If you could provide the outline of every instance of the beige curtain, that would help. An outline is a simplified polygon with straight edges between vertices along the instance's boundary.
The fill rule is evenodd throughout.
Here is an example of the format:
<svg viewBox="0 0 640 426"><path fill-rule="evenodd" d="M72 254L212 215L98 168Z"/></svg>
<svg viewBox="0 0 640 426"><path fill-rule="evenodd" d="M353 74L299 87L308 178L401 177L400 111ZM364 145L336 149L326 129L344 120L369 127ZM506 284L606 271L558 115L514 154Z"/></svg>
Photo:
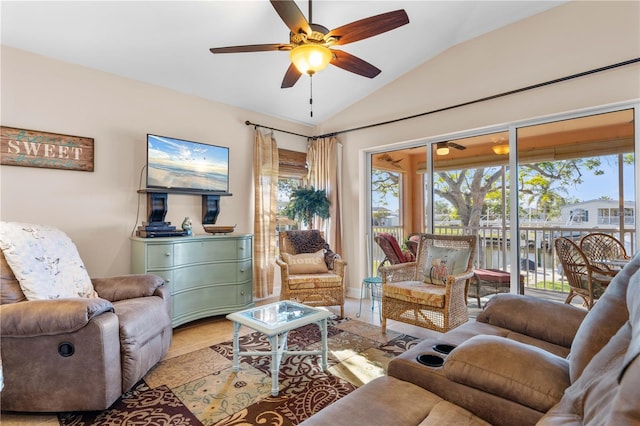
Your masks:
<svg viewBox="0 0 640 426"><path fill-rule="evenodd" d="M259 298L267 297L273 294L275 258L276 254L276 227L278 166L279 162L277 145L272 133L264 135L256 127L254 142L254 170L255 192L254 237L253 275L254 285L254 297Z"/></svg>
<svg viewBox="0 0 640 426"><path fill-rule="evenodd" d="M342 144L334 137L313 140L309 143L308 152L309 171L308 184L316 189L325 189L330 202L330 218L326 220L314 218L314 228L323 230L333 251L342 255L342 237L341 196Z"/></svg>

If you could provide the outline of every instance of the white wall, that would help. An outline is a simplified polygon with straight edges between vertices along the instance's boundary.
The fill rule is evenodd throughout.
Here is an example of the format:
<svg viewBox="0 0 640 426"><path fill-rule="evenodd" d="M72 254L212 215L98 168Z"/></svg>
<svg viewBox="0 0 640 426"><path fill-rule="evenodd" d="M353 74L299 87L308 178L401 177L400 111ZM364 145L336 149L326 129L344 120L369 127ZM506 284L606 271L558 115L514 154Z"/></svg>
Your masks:
<svg viewBox="0 0 640 426"><path fill-rule="evenodd" d="M640 2L616 2L612 1L590 2L574 1L452 48L322 124L316 133L328 133L422 113L501 93L620 62L640 57ZM352 295L357 294L362 278L366 276L365 193L364 152L383 145L402 144L435 136L530 118L640 98L640 64L621 68L494 100L387 125L338 135L344 146L344 205L361 207L343 211L345 235L343 254L349 265L347 272Z"/></svg>
<svg viewBox="0 0 640 426"><path fill-rule="evenodd" d="M0 166L0 218L4 221L19 221L54 225L67 232L76 243L90 275L96 277L130 273L130 236L133 229L146 219L146 196L138 194L141 170L146 163L146 133L152 133L230 147L230 191L234 196L221 198L221 212L216 223L223 225L237 224L236 231L244 233L253 233L253 128L245 125L245 120L304 134L312 134L310 128L142 83L2 46L1 55L1 124L5 126L94 138L94 172L89 172L10 166ZM169 194L167 221L179 226L186 215L193 219L195 233L205 233L201 226L201 196ZM306 151L306 139L277 132L276 137L280 147L300 151ZM135 219L140 205L140 218Z"/></svg>

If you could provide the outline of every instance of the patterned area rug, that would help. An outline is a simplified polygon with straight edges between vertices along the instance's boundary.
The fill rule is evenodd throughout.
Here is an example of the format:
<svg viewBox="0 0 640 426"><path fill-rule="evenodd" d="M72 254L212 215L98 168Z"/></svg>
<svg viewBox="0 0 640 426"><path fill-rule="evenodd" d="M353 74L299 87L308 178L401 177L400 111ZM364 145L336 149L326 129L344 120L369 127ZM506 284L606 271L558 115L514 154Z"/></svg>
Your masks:
<svg viewBox="0 0 640 426"><path fill-rule="evenodd" d="M364 384L384 374L389 360L419 342L416 338L388 330L384 336L379 327L349 319L330 319L328 330L329 368L326 372L321 369L319 356L291 355L283 359L279 375L279 396L271 396L270 356L241 356L240 372L232 372L232 341L228 341L200 350L163 361L147 374L131 391L124 395L108 410L101 412L59 414L59 421L62 426L115 425L209 425L228 426L269 425L295 425ZM292 350L314 350L320 348L320 333L317 325L312 324L289 332L288 347ZM267 340L259 331L240 337L241 351L268 351L270 346Z"/></svg>

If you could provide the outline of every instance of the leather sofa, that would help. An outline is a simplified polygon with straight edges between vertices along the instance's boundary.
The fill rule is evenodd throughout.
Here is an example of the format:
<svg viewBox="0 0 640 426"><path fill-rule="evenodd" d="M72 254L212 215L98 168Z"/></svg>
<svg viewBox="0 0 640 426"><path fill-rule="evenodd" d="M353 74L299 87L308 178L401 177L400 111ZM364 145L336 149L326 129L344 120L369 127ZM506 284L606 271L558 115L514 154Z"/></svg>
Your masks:
<svg viewBox="0 0 640 426"><path fill-rule="evenodd" d="M170 315L170 294L161 277L150 275L134 275L110 278L90 279L99 298L70 298L50 300L27 300L4 256L0 250L0 349L4 386L0 394L2 411L41 412L88 411L108 409L124 392L130 390L166 353L172 340L172 329Z"/></svg>
<svg viewBox="0 0 640 426"><path fill-rule="evenodd" d="M519 295L501 294L494 296L476 319L444 334L439 339L427 339L390 361L387 376L376 379L322 410L302 424L309 426L324 424L345 425L360 424L383 425L540 425L640 425L640 290L640 254L636 257L615 277L602 297L589 312L572 306ZM432 367L421 364L418 360L419 355L434 355L443 358L443 366ZM434 345L455 346L447 356L434 350Z"/></svg>

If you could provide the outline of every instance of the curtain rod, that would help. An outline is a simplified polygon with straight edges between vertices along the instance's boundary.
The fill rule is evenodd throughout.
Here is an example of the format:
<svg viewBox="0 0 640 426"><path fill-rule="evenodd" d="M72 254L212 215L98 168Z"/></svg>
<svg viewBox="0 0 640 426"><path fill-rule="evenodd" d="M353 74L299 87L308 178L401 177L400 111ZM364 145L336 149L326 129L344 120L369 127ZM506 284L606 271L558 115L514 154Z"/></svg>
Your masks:
<svg viewBox="0 0 640 426"><path fill-rule="evenodd" d="M336 136L336 135L385 125L420 117L470 105L496 99L507 96L551 85L589 75L621 67L640 62L640 57L629 60L563 77L505 92L469 101L446 107L395 119L334 132L316 136L308 136L288 131L253 123L247 120L245 124L277 131L315 140L320 138Z"/></svg>
<svg viewBox="0 0 640 426"><path fill-rule="evenodd" d="M246 122L245 120L245 125L249 126L252 125L255 127L259 127L271 130L277 131L294 135L302 137L308 139L312 137L305 135L304 135L297 133L284 130L276 128L270 127L255 123L253 123L248 120Z"/></svg>
<svg viewBox="0 0 640 426"><path fill-rule="evenodd" d="M640 57L606 66L544 82L505 92L450 106L408 116L392 120L366 125L359 127L343 130L318 136L310 137L314 139L333 136L344 133L385 125L415 118L449 110L482 102L499 98L546 86L605 71L640 62Z"/></svg>

